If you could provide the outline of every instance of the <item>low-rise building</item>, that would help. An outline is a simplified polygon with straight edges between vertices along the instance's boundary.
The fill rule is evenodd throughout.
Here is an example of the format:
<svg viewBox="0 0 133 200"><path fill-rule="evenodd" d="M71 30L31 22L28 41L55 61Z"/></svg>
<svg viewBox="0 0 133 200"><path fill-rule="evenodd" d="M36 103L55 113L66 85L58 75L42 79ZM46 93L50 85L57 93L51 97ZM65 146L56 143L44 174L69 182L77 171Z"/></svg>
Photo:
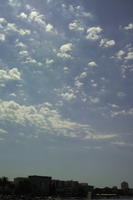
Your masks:
<svg viewBox="0 0 133 200"><path fill-rule="evenodd" d="M40 193L46 195L46 196L49 195L50 191L51 180L52 178L48 176L40 176L32 175L34 176L29 176L28 178L31 184L33 191L37 191L35 192Z"/></svg>
<svg viewBox="0 0 133 200"><path fill-rule="evenodd" d="M128 190L129 188L129 186L127 182L123 181L121 184L121 189L124 190Z"/></svg>

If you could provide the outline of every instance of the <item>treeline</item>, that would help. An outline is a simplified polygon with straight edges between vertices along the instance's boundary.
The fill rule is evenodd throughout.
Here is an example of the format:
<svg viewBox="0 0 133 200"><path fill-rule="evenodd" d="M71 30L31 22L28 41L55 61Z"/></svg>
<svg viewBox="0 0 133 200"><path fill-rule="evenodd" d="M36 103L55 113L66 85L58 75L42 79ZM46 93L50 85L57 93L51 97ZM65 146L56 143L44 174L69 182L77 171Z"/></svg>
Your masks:
<svg viewBox="0 0 133 200"><path fill-rule="evenodd" d="M0 179L0 194L12 194L13 193L15 188L13 182L9 181L7 177L3 177L1 178Z"/></svg>

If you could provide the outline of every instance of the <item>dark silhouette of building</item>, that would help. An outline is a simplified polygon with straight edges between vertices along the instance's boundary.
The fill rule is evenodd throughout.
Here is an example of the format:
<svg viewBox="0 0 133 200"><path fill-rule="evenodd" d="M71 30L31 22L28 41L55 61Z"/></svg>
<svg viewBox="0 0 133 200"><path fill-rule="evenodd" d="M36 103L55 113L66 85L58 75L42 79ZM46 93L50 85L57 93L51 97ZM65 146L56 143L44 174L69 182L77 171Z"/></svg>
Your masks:
<svg viewBox="0 0 133 200"><path fill-rule="evenodd" d="M34 176L24 177L18 177L14 179L15 191L18 194L27 194L29 193L42 195L47 196L54 196L73 197L77 197L75 196L86 197L88 194L88 192L90 189L87 183L80 183L77 181L70 180L66 181L58 180L53 180L51 177L47 176L40 176L32 175ZM91 189L92 191L92 186Z"/></svg>
<svg viewBox="0 0 133 200"><path fill-rule="evenodd" d="M35 176L30 176L28 177L32 187L33 191L37 191L37 193L39 193L43 194L47 196L49 195L50 191L51 180L52 178L48 176L39 176L33 175Z"/></svg>
<svg viewBox="0 0 133 200"><path fill-rule="evenodd" d="M34 176L24 177L19 177L14 179L14 185L15 183L17 193L24 191L22 192L26 193L30 193L31 192L35 194L40 194L48 196L50 192L51 177L45 176L40 176L32 175Z"/></svg>
<svg viewBox="0 0 133 200"><path fill-rule="evenodd" d="M129 197L133 197L133 189L129 188L128 183L124 181L124 182L121 183L121 188L119 189L115 186L111 188L109 187L99 188L95 188L92 186L90 186L86 183L79 183L78 181L68 180L67 181L61 180L55 180L48 176L40 176L34 175L32 176L24 177L20 177L14 178L14 181L9 181L7 177L4 177L0 178L0 198L1 199L3 199L3 197L1 198L1 196L6 195L11 195L10 199L14 199L22 195L23 197L24 195L25 199L33 196L34 197L42 196L42 197L46 196L55 197L64 197L62 198L76 197L81 198L86 197L90 199L93 198L95 199L100 198L114 198Z"/></svg>
<svg viewBox="0 0 133 200"><path fill-rule="evenodd" d="M127 182L123 181L121 184L121 189L124 190L128 190L129 188L129 186Z"/></svg>

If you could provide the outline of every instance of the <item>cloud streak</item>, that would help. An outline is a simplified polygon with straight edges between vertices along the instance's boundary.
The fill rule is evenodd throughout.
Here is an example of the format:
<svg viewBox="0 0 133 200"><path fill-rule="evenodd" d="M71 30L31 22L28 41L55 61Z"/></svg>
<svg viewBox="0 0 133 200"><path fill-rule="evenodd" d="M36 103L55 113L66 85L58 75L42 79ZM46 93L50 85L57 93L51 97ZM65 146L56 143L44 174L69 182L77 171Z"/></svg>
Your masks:
<svg viewBox="0 0 133 200"><path fill-rule="evenodd" d="M83 139L90 140L105 140L112 139L118 135L107 134L103 135L97 134L89 125L85 124L83 124L64 119L62 117L58 111L54 109L52 105L46 102L46 103L35 106L29 106L21 105L17 103L14 101L0 101L0 120L4 120L18 124L25 127L28 124L33 126L36 127L38 134L41 133L54 134L57 136L61 136L66 137ZM0 130L1 133L5 133L7 132L1 129Z"/></svg>

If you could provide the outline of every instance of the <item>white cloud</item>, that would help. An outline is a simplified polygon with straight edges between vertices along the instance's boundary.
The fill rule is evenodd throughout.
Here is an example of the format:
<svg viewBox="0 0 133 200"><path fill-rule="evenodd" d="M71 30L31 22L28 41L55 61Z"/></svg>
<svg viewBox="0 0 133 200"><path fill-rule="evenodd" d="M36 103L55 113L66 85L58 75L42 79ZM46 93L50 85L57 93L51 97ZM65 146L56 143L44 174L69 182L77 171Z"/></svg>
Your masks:
<svg viewBox="0 0 133 200"><path fill-rule="evenodd" d="M101 39L100 44L101 47L110 47L115 45L116 44L114 40Z"/></svg>
<svg viewBox="0 0 133 200"><path fill-rule="evenodd" d="M16 0L8 0L8 2L11 6L16 7L20 7L21 4L22 3Z"/></svg>
<svg viewBox="0 0 133 200"><path fill-rule="evenodd" d="M123 57L125 53L125 51L121 50L119 50L116 54L116 58L121 60Z"/></svg>
<svg viewBox="0 0 133 200"><path fill-rule="evenodd" d="M36 10L35 9L31 9L31 12L28 17L28 21L31 22L33 21L39 25L47 32L56 33L56 31L53 26L53 25L49 23L47 24L45 20L45 16L41 14Z"/></svg>
<svg viewBox="0 0 133 200"><path fill-rule="evenodd" d="M19 42L19 40L16 40L16 47L26 48L27 47L26 44L22 43L24 42Z"/></svg>
<svg viewBox="0 0 133 200"><path fill-rule="evenodd" d="M21 15L17 16L23 19L27 19L28 17L29 16L25 13L23 12L19 14Z"/></svg>
<svg viewBox="0 0 133 200"><path fill-rule="evenodd" d="M83 83L78 80L75 81L75 86L79 88L84 85L83 84Z"/></svg>
<svg viewBox="0 0 133 200"><path fill-rule="evenodd" d="M117 142L113 142L111 143L118 146L125 147L125 146L128 147L133 147L133 144L131 143L126 142L122 141L115 141Z"/></svg>
<svg viewBox="0 0 133 200"><path fill-rule="evenodd" d="M47 0L47 4L52 3L54 1L52 0Z"/></svg>
<svg viewBox="0 0 133 200"><path fill-rule="evenodd" d="M82 26L81 25L77 20L74 20L73 22L69 24L69 28L70 30L79 31L84 31L84 27Z"/></svg>
<svg viewBox="0 0 133 200"><path fill-rule="evenodd" d="M38 24L39 26L43 28L43 30L50 33L50 32L52 33L56 33L56 31L53 26L53 25L49 23L47 24L45 20L45 16L44 15L39 13L36 9L31 7L31 6L28 5L26 6L30 12L28 16L26 13L23 12L19 14L21 15L17 16L20 17L22 19L31 23L33 23L33 22Z"/></svg>
<svg viewBox="0 0 133 200"><path fill-rule="evenodd" d="M20 35L30 35L31 33L31 31L27 29L19 29L18 32Z"/></svg>
<svg viewBox="0 0 133 200"><path fill-rule="evenodd" d="M115 104L108 104L113 108L119 108L119 106Z"/></svg>
<svg viewBox="0 0 133 200"><path fill-rule="evenodd" d="M64 100L69 101L76 99L76 95L74 93L70 93L66 92L67 93L62 93L61 96L62 96Z"/></svg>
<svg viewBox="0 0 133 200"><path fill-rule="evenodd" d="M0 41L5 41L5 35L0 33Z"/></svg>
<svg viewBox="0 0 133 200"><path fill-rule="evenodd" d="M72 43L67 43L65 44L60 46L59 50L57 54L58 57L65 58L72 58L71 54L69 53L72 51L72 47L73 47Z"/></svg>
<svg viewBox="0 0 133 200"><path fill-rule="evenodd" d="M0 129L0 134L7 134L8 132L6 130L2 129Z"/></svg>
<svg viewBox="0 0 133 200"><path fill-rule="evenodd" d="M72 56L70 54L66 53L59 52L58 51L57 56L62 58L69 59L69 58L72 59Z"/></svg>
<svg viewBox="0 0 133 200"><path fill-rule="evenodd" d="M54 32L55 31L53 25L51 24L47 24L45 28L46 32Z"/></svg>
<svg viewBox="0 0 133 200"><path fill-rule="evenodd" d="M92 79L93 80L90 80L92 88L93 87L97 87L99 85L95 82L96 81Z"/></svg>
<svg viewBox="0 0 133 200"><path fill-rule="evenodd" d="M3 24L1 23L6 23L7 22L5 18L0 18L0 23Z"/></svg>
<svg viewBox="0 0 133 200"><path fill-rule="evenodd" d="M127 110L122 109L124 110L115 111L117 112L113 111L111 113L112 118L113 117L122 116L128 116L133 115L133 108L131 108Z"/></svg>
<svg viewBox="0 0 133 200"><path fill-rule="evenodd" d="M45 62L47 64L45 65L50 65L54 63L54 60L53 59L49 59L47 58Z"/></svg>
<svg viewBox="0 0 133 200"><path fill-rule="evenodd" d="M37 64L37 62L34 58L28 57L27 57L25 61L24 62L24 63L28 63ZM21 55L22 55L22 54L21 53ZM24 55L24 54L23 53L23 55ZM27 54L26 53L26 55L27 55Z"/></svg>
<svg viewBox="0 0 133 200"><path fill-rule="evenodd" d="M94 67L97 66L96 62L92 61L88 63L88 66Z"/></svg>
<svg viewBox="0 0 133 200"><path fill-rule="evenodd" d="M17 68L13 68L9 70L8 73L9 78L13 80L21 80L21 75Z"/></svg>
<svg viewBox="0 0 133 200"><path fill-rule="evenodd" d="M18 96L14 93L12 93L8 96L12 96L15 97Z"/></svg>
<svg viewBox="0 0 133 200"><path fill-rule="evenodd" d="M29 54L27 50L22 50L24 51L20 51L19 54L19 55L24 56L28 56Z"/></svg>
<svg viewBox="0 0 133 200"><path fill-rule="evenodd" d="M6 86L5 83L1 83L1 80L0 83L0 87L3 88Z"/></svg>
<svg viewBox="0 0 133 200"><path fill-rule="evenodd" d="M0 79L5 80L21 80L21 75L17 68L13 68L7 71L5 70L0 70Z"/></svg>
<svg viewBox="0 0 133 200"><path fill-rule="evenodd" d="M41 131L41 133L45 132L48 134L53 134L59 136L63 136L88 140L106 140L114 138L118 136L114 134L99 134L94 131L88 124L82 124L75 122L71 121L68 119L64 119L61 115L57 110L53 109L53 106L46 103L41 104L36 106L29 106L21 105L17 103L14 101L0 101L0 120L3 120L10 121L14 124L15 123L25 126L28 124L35 127L38 131L35 132L35 134L38 138L38 135Z"/></svg>
<svg viewBox="0 0 133 200"><path fill-rule="evenodd" d="M32 8L30 5L26 5L26 7L30 13L28 15L25 13L23 12L19 14L21 15L17 16L31 23L35 22L37 24L43 28L44 30L47 29L47 31L51 31L52 29L52 25L46 24L45 20L45 16L44 15L39 13L36 9Z"/></svg>
<svg viewBox="0 0 133 200"><path fill-rule="evenodd" d="M91 27L87 29L87 34L86 39L93 40L95 41L100 39L101 37L101 35L100 35L103 30L102 28L97 26L98 27Z"/></svg>
<svg viewBox="0 0 133 200"><path fill-rule="evenodd" d="M18 30L16 26L16 24L12 23L8 23L6 27L6 31L12 31L17 32Z"/></svg>
<svg viewBox="0 0 133 200"><path fill-rule="evenodd" d="M8 23L5 29L6 32L13 31L18 33L23 36L26 35L30 35L31 33L32 32L28 29L21 29L23 28L19 29L16 25L17 24L12 23Z"/></svg>
<svg viewBox="0 0 133 200"><path fill-rule="evenodd" d="M133 28L133 23L129 23L127 26L123 27L123 29L128 30L132 30Z"/></svg>
<svg viewBox="0 0 133 200"><path fill-rule="evenodd" d="M90 12L82 12L82 15L85 17L89 17L90 19L94 17L93 16Z"/></svg>
<svg viewBox="0 0 133 200"><path fill-rule="evenodd" d="M98 140L105 140L112 139L116 137L119 137L115 134L107 134L103 135L90 135L85 137L85 139Z"/></svg>
<svg viewBox="0 0 133 200"><path fill-rule="evenodd" d="M68 72L69 69L70 68L66 66L62 69L64 69L64 72Z"/></svg>
<svg viewBox="0 0 133 200"><path fill-rule="evenodd" d="M117 142L113 142L111 143L119 146L125 146L127 144L125 142L121 141L115 141Z"/></svg>
<svg viewBox="0 0 133 200"><path fill-rule="evenodd" d="M127 94L121 91L117 93L117 96L121 98L125 97L126 95Z"/></svg>
<svg viewBox="0 0 133 200"><path fill-rule="evenodd" d="M69 7L69 11L74 15L76 15L74 16L78 18L85 17L86 17L90 19L93 19L93 15L89 12L85 12L83 7L79 5L77 6L70 5ZM61 7L66 8L66 5L64 4L61 5L63 6Z"/></svg>
<svg viewBox="0 0 133 200"><path fill-rule="evenodd" d="M95 104L100 102L100 99L97 97L95 97L89 96L89 100L90 102Z"/></svg>
<svg viewBox="0 0 133 200"><path fill-rule="evenodd" d="M69 8L70 13L71 12L75 12L79 11L81 7L80 6L76 6L70 5Z"/></svg>
<svg viewBox="0 0 133 200"><path fill-rule="evenodd" d="M132 60L133 58L133 52L128 52L127 56L123 59L129 60Z"/></svg>
<svg viewBox="0 0 133 200"><path fill-rule="evenodd" d="M93 87L97 87L99 85L96 83L92 83L91 86Z"/></svg>
<svg viewBox="0 0 133 200"><path fill-rule="evenodd" d="M81 79L85 78L86 76L87 78L87 72L82 72L79 77Z"/></svg>
<svg viewBox="0 0 133 200"><path fill-rule="evenodd" d="M45 26L46 24L44 20L43 21L44 16L42 15L40 15L40 13L34 9L35 10L31 10L31 13L29 15L29 20L37 22L37 23Z"/></svg>
<svg viewBox="0 0 133 200"><path fill-rule="evenodd" d="M14 101L0 101L0 119L10 121L25 126L30 123L30 126L34 126L37 128L38 132L43 132L45 131L50 134L54 134L58 136L63 136L72 137L83 138L88 135L93 134L94 132L90 127L89 125L77 123L78 122L73 122L68 119L67 120L62 118L62 117L53 107L49 106L45 103L37 106L29 106L21 105L17 103Z"/></svg>
<svg viewBox="0 0 133 200"><path fill-rule="evenodd" d="M74 89L69 86L65 86L61 89L63 90L58 90L58 89L55 91L59 93L59 97L60 95L64 100L69 101L76 99L76 95Z"/></svg>
<svg viewBox="0 0 133 200"><path fill-rule="evenodd" d="M61 46L60 47L60 51L62 52L66 52L71 51L73 46L72 43L69 43L65 44Z"/></svg>
<svg viewBox="0 0 133 200"><path fill-rule="evenodd" d="M32 9L32 7L28 4L25 5L26 10L31 11Z"/></svg>

